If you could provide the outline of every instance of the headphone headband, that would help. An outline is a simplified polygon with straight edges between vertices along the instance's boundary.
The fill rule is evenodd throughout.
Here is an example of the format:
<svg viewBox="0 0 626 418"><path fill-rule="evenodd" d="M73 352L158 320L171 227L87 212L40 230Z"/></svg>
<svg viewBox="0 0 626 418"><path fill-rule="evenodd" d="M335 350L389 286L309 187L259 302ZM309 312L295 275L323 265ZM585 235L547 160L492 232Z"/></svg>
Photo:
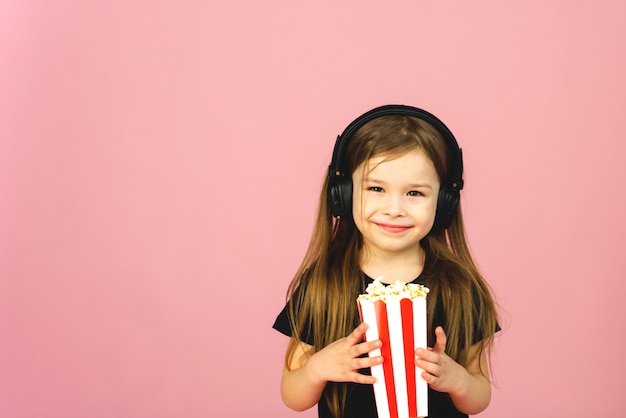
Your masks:
<svg viewBox="0 0 626 418"><path fill-rule="evenodd" d="M442 136L453 158L452 164L449 169L448 178L448 185L454 190L460 191L463 187L462 171L463 173L462 152L453 134L443 122L432 114L422 109L410 106L402 105L384 105L371 110L363 114L348 125L336 141L331 162L329 166L329 176L350 176L352 173L344 173L346 166L344 160L344 149L351 138L362 126L376 118L389 115L397 115L414 116L427 122L433 126Z"/></svg>
<svg viewBox="0 0 626 418"><path fill-rule="evenodd" d="M441 180L441 187L445 194L444 198L453 202L445 205L444 209L439 208L442 199L441 194L438 204L438 218L435 226L444 229L448 227L454 215L459 198L459 193L464 184L462 177L463 169L462 152L454 136L444 123L431 113L415 107L403 105L385 105L373 109L363 114L348 125L341 135L337 137L328 173L329 179L329 188L328 192L331 203L333 215L337 217L352 217L347 212L347 206L351 207L351 201L348 206L346 194L351 198L352 189L351 176L346 163L344 149L357 131L368 122L380 117L389 115L412 116L423 120L433 126L441 135L452 157L448 171L447 178ZM445 210L445 214L439 215L440 210Z"/></svg>

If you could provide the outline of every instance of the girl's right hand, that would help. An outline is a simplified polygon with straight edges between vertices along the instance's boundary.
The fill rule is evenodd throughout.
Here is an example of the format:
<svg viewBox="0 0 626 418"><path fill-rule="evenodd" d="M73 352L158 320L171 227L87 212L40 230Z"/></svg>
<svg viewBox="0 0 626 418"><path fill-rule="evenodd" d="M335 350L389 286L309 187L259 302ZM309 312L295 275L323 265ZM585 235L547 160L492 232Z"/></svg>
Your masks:
<svg viewBox="0 0 626 418"><path fill-rule="evenodd" d="M351 334L330 344L310 357L307 365L317 381L350 382L365 384L372 384L377 381L374 377L358 373L358 369L367 368L383 362L382 356L370 357L360 357L363 355L375 349L380 348L382 344L380 340L368 341L364 341L364 336L368 326L362 322Z"/></svg>

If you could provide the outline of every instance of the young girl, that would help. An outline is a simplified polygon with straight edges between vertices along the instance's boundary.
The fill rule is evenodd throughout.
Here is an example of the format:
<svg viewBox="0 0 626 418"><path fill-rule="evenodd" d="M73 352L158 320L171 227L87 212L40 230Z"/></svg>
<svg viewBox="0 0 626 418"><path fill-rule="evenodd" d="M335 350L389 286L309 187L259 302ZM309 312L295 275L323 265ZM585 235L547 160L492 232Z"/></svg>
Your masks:
<svg viewBox="0 0 626 418"><path fill-rule="evenodd" d="M429 385L429 418L466 417L484 410L490 402L491 392L487 355L498 327L494 301L488 286L476 267L467 246L459 201L463 172L462 154L452 134L440 120L424 110L400 105L390 105L373 109L352 122L338 138L320 200L315 228L303 261L289 287L289 301L276 320L274 328L291 337L281 384L282 399L289 408L301 411L318 404L319 417L362 418L377 417L370 367L383 361L381 357L367 357L369 352L381 346L380 340L363 342L367 324L360 323L356 299L376 277L383 276L383 282L392 283L398 280L424 284L431 290L427 299L429 348L415 347L415 365L423 370L421 375Z"/></svg>

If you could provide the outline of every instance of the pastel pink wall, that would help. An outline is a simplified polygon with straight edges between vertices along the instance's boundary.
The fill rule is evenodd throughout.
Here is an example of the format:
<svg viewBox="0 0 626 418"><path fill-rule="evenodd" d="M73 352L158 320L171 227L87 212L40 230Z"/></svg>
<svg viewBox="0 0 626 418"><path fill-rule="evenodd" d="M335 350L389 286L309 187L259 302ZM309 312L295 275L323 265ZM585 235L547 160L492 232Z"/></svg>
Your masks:
<svg viewBox="0 0 626 418"><path fill-rule="evenodd" d="M623 194L626 110L626 3L621 1L475 2L398 1L290 2L119 1L99 2L1 1L0 7L0 417L312 417L313 411L297 415L282 406L278 389L286 340L270 328L308 240L320 184L336 136L357 114L383 103L408 103L430 109L448 124L464 148L467 186L463 201L472 247L503 308L503 327L494 358L498 387L485 417L620 417L626 350L623 253L626 243L626 202Z"/></svg>

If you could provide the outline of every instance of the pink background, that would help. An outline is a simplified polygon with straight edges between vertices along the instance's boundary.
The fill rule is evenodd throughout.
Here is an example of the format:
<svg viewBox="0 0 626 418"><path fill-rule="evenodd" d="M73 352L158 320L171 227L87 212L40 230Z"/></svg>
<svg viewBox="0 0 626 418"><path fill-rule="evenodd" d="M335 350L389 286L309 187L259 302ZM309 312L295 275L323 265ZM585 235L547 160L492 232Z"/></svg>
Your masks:
<svg viewBox="0 0 626 418"><path fill-rule="evenodd" d="M312 417L315 411L298 414L281 405L279 384L286 338L270 329L310 235L318 192L336 135L359 113L386 102L412 104L431 110L449 125L464 149L467 187L462 198L472 247L503 308L503 331L497 342L494 363L498 386L484 417L621 417L626 348L623 257L626 203L623 194L626 117L626 4L622 1L571 2L355 1L291 2L105 1L0 1L0 417Z"/></svg>

